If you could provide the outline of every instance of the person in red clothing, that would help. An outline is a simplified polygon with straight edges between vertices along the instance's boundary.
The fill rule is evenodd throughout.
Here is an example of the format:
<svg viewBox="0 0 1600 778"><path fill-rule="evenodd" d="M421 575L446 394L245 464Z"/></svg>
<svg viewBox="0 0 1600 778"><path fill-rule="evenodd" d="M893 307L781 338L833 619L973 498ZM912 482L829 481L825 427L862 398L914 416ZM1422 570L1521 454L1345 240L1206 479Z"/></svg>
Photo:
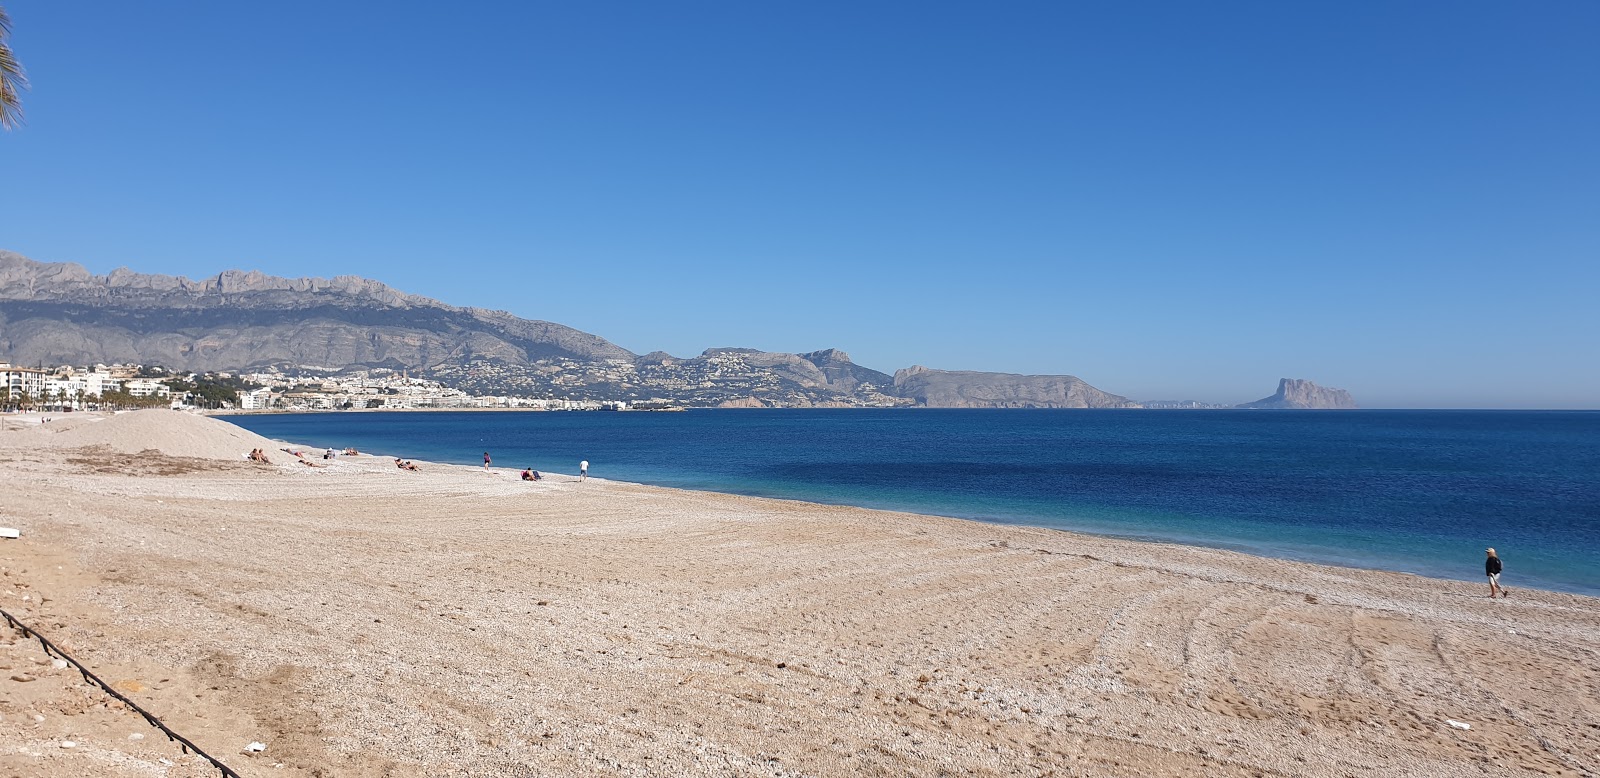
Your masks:
<svg viewBox="0 0 1600 778"><path fill-rule="evenodd" d="M1490 591L1489 597L1494 598L1497 592L1502 598L1509 597L1509 592L1499 584L1499 578L1502 571L1502 563L1494 548L1486 548L1487 557L1485 563L1486 573L1489 579Z"/></svg>

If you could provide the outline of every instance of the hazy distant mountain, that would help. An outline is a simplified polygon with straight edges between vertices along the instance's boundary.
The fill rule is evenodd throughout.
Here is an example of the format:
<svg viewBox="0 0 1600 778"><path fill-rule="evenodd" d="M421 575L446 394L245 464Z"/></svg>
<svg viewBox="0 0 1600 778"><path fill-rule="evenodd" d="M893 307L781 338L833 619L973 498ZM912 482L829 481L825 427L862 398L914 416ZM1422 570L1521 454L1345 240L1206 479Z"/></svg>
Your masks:
<svg viewBox="0 0 1600 778"><path fill-rule="evenodd" d="M1357 405L1350 394L1343 389L1323 388L1308 380L1282 378L1276 394L1257 401L1236 406L1243 409L1358 409Z"/></svg>
<svg viewBox="0 0 1600 778"><path fill-rule="evenodd" d="M1103 392L1073 376L1025 375L963 371L944 371L915 366L895 372L894 378L895 394L914 401L918 406L952 408L1139 408L1139 404L1124 397Z"/></svg>
<svg viewBox="0 0 1600 778"><path fill-rule="evenodd" d="M162 365L181 370L226 370L269 365L336 367L367 366L420 367L475 358L525 362L550 356L588 360L633 359L635 355L598 337L559 324L521 319L504 312L451 306L358 277L286 279L255 272L227 271L206 280L135 273L122 268L100 277L73 263L37 263L12 252L0 252L0 357L19 363L72 364L127 362Z"/></svg>

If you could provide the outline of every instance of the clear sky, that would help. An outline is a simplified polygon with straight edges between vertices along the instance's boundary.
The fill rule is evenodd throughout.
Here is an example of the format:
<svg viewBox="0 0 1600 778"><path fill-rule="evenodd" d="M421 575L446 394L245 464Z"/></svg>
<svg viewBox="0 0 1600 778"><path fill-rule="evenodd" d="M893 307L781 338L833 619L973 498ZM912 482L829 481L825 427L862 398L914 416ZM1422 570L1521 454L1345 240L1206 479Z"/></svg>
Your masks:
<svg viewBox="0 0 1600 778"><path fill-rule="evenodd" d="M202 277L233 267L289 276L358 274L453 304L497 308L590 331L634 351L691 355L717 345L799 352L834 346L886 373L907 366L1073 375L1133 399L1257 400L1290 376L1351 390L1366 407L1600 407L1600 4L1589 0L1398 2L767 3L291 2L0 0L14 18L13 48L31 76L24 128L0 136L0 246L42 260Z"/></svg>

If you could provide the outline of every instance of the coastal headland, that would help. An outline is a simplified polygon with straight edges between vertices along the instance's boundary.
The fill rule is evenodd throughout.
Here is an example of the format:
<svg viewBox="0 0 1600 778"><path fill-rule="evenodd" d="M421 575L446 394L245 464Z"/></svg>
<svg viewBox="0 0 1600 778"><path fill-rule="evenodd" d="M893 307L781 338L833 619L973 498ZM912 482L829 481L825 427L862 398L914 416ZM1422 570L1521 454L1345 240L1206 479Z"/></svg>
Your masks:
<svg viewBox="0 0 1600 778"><path fill-rule="evenodd" d="M924 516L659 488L562 474L524 483L515 471L422 463L415 473L375 456L301 457L226 422L162 410L103 417L79 413L44 424L12 416L0 440L5 496L0 525L21 529L20 539L0 540L0 605L241 776L584 775L1587 776L1600 769L1600 600L1513 586L1511 599L1488 600L1481 585L1253 557L1222 550L1138 542ZM9 629L0 634L0 775L213 776L216 772ZM245 460L251 448L266 448L270 464Z"/></svg>

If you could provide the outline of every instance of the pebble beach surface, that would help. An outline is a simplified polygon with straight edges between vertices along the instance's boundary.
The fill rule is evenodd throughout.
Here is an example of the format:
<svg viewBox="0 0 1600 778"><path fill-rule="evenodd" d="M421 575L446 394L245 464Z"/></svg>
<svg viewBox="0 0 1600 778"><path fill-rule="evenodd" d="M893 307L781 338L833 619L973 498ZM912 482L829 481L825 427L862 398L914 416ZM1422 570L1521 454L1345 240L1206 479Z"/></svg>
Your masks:
<svg viewBox="0 0 1600 778"><path fill-rule="evenodd" d="M0 605L242 776L719 775L1582 776L1600 774L1600 600L1515 587L1511 599L1486 600L1486 587L1398 574L1325 567L1203 549L895 513L666 489L559 474L528 484L514 470L432 465L410 473L377 456L295 459L270 443L268 465L243 460L258 440L218 421L158 410L97 420L81 414L60 428L14 421L0 434L1 526L20 528L21 539L0 540ZM19 634L0 629L0 776L193 776L218 774Z"/></svg>

